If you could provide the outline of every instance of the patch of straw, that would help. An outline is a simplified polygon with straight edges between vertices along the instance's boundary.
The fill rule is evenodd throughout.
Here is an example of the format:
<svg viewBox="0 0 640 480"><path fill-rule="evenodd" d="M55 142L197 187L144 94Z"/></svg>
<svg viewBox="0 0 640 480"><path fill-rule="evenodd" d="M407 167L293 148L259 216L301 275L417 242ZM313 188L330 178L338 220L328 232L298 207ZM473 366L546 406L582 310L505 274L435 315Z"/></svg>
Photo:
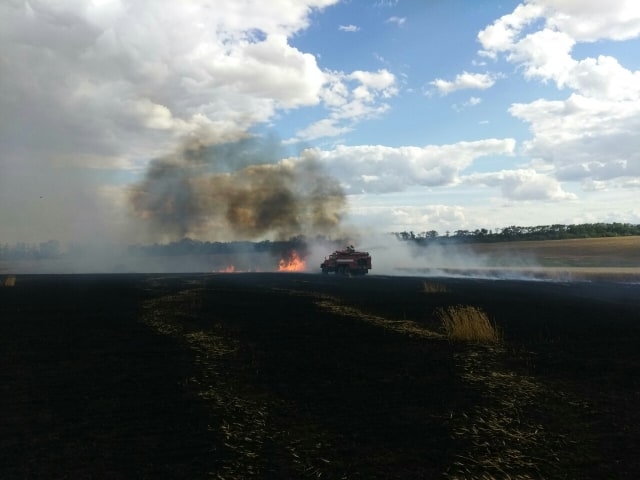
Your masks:
<svg viewBox="0 0 640 480"><path fill-rule="evenodd" d="M448 292L448 288L444 285L443 284L424 281L423 282L423 291L426 293L444 293Z"/></svg>
<svg viewBox="0 0 640 480"><path fill-rule="evenodd" d="M436 315L441 321L447 337L451 340L484 343L500 343L502 339L501 333L498 329L489 319L486 313L479 307L459 305L436 310Z"/></svg>

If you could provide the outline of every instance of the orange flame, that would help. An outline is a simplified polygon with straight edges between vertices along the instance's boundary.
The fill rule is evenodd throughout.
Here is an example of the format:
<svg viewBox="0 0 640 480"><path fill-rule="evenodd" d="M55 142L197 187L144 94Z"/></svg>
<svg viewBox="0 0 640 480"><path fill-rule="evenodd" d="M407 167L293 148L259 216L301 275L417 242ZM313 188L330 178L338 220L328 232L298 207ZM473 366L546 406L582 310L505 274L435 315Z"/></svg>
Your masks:
<svg viewBox="0 0 640 480"><path fill-rule="evenodd" d="M218 272L223 273L233 273L236 271L234 265L230 265L226 267L225 267L222 269L218 270Z"/></svg>
<svg viewBox="0 0 640 480"><path fill-rule="evenodd" d="M283 272L304 272L306 269L306 261L298 255L298 254L294 249L290 255L288 259L280 259L279 264L278 271Z"/></svg>

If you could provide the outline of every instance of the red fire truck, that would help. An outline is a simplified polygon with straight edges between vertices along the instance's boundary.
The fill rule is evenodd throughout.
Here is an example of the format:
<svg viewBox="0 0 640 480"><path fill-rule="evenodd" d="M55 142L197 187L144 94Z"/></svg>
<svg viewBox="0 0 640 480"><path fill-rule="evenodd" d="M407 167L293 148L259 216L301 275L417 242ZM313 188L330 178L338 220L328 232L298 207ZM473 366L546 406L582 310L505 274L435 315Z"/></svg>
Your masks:
<svg viewBox="0 0 640 480"><path fill-rule="evenodd" d="M349 245L343 250L338 250L329 255L320 266L323 274L333 273L345 275L365 275L372 268L371 257L368 252L355 251L353 245Z"/></svg>

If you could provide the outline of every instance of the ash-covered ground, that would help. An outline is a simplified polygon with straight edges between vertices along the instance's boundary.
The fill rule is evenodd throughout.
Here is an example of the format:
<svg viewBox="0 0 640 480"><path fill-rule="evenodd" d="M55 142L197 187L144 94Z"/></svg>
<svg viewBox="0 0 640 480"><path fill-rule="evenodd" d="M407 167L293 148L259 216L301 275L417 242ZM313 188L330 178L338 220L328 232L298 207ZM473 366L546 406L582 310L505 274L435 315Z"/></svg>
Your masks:
<svg viewBox="0 0 640 480"><path fill-rule="evenodd" d="M12 285L0 288L0 374L2 381L0 432L0 478L382 478L635 478L640 470L640 412L640 284L609 282L554 282L381 276L345 277L282 273L245 273L237 274L133 275L18 275ZM482 308L503 332L503 343L493 346L452 342L445 338L435 314L438 307L470 305Z"/></svg>

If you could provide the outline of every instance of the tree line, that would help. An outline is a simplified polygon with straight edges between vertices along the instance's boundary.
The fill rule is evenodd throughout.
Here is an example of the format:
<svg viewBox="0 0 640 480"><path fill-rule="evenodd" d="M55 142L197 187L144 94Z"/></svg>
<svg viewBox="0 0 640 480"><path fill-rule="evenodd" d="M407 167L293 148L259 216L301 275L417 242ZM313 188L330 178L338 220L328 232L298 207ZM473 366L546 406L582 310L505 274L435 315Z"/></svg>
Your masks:
<svg viewBox="0 0 640 480"><path fill-rule="evenodd" d="M551 240L608 237L640 235L640 224L620 223L586 223L567 225L561 224L530 226L509 226L492 230L484 228L473 230L457 230L453 232L447 231L443 236L435 230L430 230L417 233L411 231L393 232L396 238L403 241L413 241L417 243L442 242L461 242L465 243L519 241Z"/></svg>
<svg viewBox="0 0 640 480"><path fill-rule="evenodd" d="M443 235L433 229L417 233L413 231L391 232L398 240L426 244L430 242L460 242L464 243L517 241L530 240L547 240L640 235L640 225L625 223L593 223L589 224L565 225L559 224L528 227L520 226L510 226L493 230L486 229L446 231ZM125 248L127 254L135 256L205 255L210 254L264 252L276 255L296 249L300 254L305 255L308 239L301 235L287 240L275 241L268 240L256 242L249 241L217 242L201 241L188 238L166 244L132 245ZM0 243L0 260L36 260L62 258L66 256L91 255L91 246L72 244L63 248L59 241L52 240L33 244L21 242L12 245ZM344 245L347 240L331 240L321 236L312 240L325 244Z"/></svg>
<svg viewBox="0 0 640 480"><path fill-rule="evenodd" d="M186 238L165 244L130 245L118 250L122 253L136 257L225 254L229 253L238 254L257 252L266 252L277 256L295 249L301 254L305 254L307 243L305 237L298 236L282 241L264 241L254 242L248 241L216 242L202 241ZM89 244L71 244L63 248L59 241L50 240L50 241L32 244L21 242L12 245L6 244L0 244L0 260L31 260L58 259L68 257L89 256L94 254L102 247Z"/></svg>

